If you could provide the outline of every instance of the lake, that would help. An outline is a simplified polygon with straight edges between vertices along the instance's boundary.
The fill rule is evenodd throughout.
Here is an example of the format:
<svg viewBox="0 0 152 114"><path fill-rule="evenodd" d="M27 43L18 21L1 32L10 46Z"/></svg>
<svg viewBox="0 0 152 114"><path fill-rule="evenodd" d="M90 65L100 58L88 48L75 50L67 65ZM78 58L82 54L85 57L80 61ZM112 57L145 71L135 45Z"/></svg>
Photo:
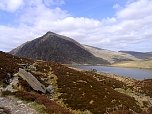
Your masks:
<svg viewBox="0 0 152 114"><path fill-rule="evenodd" d="M140 80L151 78L152 78L152 70L143 69L129 68L112 67L106 66L74 66L72 67L79 68L85 70L87 70L96 69L98 73L99 72L111 73L123 76L125 76Z"/></svg>

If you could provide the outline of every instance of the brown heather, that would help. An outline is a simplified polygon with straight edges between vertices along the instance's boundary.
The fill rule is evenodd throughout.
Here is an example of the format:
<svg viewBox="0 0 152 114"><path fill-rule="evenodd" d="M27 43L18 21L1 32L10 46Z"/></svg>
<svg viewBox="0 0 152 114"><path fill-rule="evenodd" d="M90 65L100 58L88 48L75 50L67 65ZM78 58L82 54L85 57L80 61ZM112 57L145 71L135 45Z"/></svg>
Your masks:
<svg viewBox="0 0 152 114"><path fill-rule="evenodd" d="M0 75L1 81L2 83L7 73L9 73L14 74L18 72L18 68L21 67L17 64L25 63L34 64L37 70L34 72L30 71L38 80L46 86L50 83L47 82L42 80L42 78L46 78L48 77L48 73L51 72L57 76L57 81L58 91L60 95L58 99L63 101L64 105L69 108L75 110L79 110L83 111L88 110L94 114L103 114L107 112L107 113L114 114L134 114L134 112L139 113L143 112L142 111L141 107L139 106L137 102L134 98L127 95L114 90L115 88L119 88L126 89L128 88L126 84L125 83L109 77L92 72L77 71L73 69L71 69L63 65L53 62L34 61L26 59L15 57L11 55L1 52L0 53ZM17 93L16 91L15 96L26 101L34 101L45 106L45 111L50 114L54 113L57 114L72 114L68 109L64 107L60 104L56 103L56 100L50 100L48 96L37 92L32 89L27 83L27 82L21 79L19 81L19 85L21 88ZM152 84L151 80L146 80L142 81L139 81L137 85L138 86L142 89L144 94L145 93L150 96L152 95L150 91L152 86L149 86ZM142 113L143 114L150 114L151 108L149 108L149 109Z"/></svg>

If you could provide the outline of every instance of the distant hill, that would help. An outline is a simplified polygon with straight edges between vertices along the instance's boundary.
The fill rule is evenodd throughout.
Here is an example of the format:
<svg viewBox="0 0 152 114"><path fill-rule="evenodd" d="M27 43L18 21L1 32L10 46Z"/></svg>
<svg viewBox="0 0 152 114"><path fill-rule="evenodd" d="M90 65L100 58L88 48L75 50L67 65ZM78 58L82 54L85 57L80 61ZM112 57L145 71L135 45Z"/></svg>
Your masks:
<svg viewBox="0 0 152 114"><path fill-rule="evenodd" d="M120 52L132 55L133 56L140 59L148 59L152 58L152 52L142 52L128 51L120 51Z"/></svg>
<svg viewBox="0 0 152 114"><path fill-rule="evenodd" d="M121 67L130 68L134 68L147 69L152 69L152 60L138 60L136 61L125 61L113 64L112 65L112 66Z"/></svg>
<svg viewBox="0 0 152 114"><path fill-rule="evenodd" d="M86 45L82 45L95 56L106 60L111 63L113 63L123 61L137 60L137 58L129 54L120 52L112 51L108 50L95 47Z"/></svg>
<svg viewBox="0 0 152 114"><path fill-rule="evenodd" d="M152 52L147 52L148 54L152 54Z"/></svg>
<svg viewBox="0 0 152 114"><path fill-rule="evenodd" d="M66 64L107 64L109 63L105 60L101 58L96 57L82 46L81 44L70 38L65 36L59 35L55 33L51 32L47 32L46 34L41 37L35 39L31 41L27 42L20 46L15 49L14 49L9 53L11 54L22 57L32 58L33 59L38 60L53 61Z"/></svg>

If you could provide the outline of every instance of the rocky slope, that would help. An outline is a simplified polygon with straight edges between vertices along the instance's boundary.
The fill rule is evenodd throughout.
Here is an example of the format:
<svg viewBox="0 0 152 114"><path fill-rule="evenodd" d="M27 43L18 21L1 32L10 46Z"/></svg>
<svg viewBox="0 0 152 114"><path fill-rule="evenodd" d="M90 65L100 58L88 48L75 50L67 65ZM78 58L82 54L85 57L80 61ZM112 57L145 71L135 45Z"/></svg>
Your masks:
<svg viewBox="0 0 152 114"><path fill-rule="evenodd" d="M11 54L16 55L22 57L26 57L38 60L53 61L66 64L105 64L109 63L105 60L101 58L96 57L88 51L80 44L74 40L65 36L59 35L51 32L47 32L45 35L29 42L23 44L10 52Z"/></svg>
<svg viewBox="0 0 152 114"><path fill-rule="evenodd" d="M12 97L0 97L0 108L1 106L0 110L0 114L37 114L39 113L35 110L31 108L30 109L30 105L26 104L22 101ZM1 111L2 107L7 107L5 110L4 108L2 113Z"/></svg>
<svg viewBox="0 0 152 114"><path fill-rule="evenodd" d="M85 48L89 51L95 56L106 60L111 63L113 63L122 61L137 60L139 60L137 58L129 54L121 52L117 52L104 49L97 48L92 46L84 45Z"/></svg>
<svg viewBox="0 0 152 114"><path fill-rule="evenodd" d="M151 114L151 99L146 99L145 94L151 98L152 93L150 91L152 83L151 84L151 79L143 81L139 81L128 79L124 81L122 77L117 76L113 76L106 74L99 74L92 71L79 71L72 69L60 64L54 62L38 61L17 57L1 52L0 53L0 78L1 82L0 85L2 89L2 95L16 97L24 101L33 102L39 105L42 105L43 113L52 114L105 114L137 114L135 113L142 114ZM19 68L23 68L25 65L25 70L30 73L41 83L46 87L49 85L51 85L53 89L53 93L43 93L43 94L39 91L34 90L29 84L29 83L22 78L18 76ZM12 81L18 77L18 82L13 84ZM12 91L6 89L12 84L12 90ZM139 96L140 99L137 99L136 96ZM131 80L131 83L127 82Z"/></svg>

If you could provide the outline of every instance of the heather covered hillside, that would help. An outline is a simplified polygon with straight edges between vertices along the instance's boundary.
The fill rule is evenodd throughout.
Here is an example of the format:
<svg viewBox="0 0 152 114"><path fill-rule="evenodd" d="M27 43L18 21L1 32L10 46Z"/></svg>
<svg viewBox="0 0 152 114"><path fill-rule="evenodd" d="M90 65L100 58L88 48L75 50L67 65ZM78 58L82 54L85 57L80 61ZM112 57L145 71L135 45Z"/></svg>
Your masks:
<svg viewBox="0 0 152 114"><path fill-rule="evenodd" d="M19 64L23 64L24 63L28 64L32 64L33 62L34 61L29 59L16 57L9 54L7 54L3 52L0 51L0 80L1 84L2 82L6 76L8 72L9 73L12 74L12 75L18 72L19 66L20 68Z"/></svg>
<svg viewBox="0 0 152 114"><path fill-rule="evenodd" d="M23 58L16 57L2 52L0 52L0 61L1 59L0 65L1 75L0 73L1 83L2 95L6 97L11 96L20 99L24 101L33 102L37 104L35 105L41 107L39 111L44 113L53 114L51 113L60 114L78 114L76 113L85 114L103 114L105 113L118 114L121 112L126 112L126 114L142 113L142 112L147 110L151 105L150 101L151 93L149 90L151 81L144 81L144 85L149 84L143 88L142 81L135 81L137 80L119 78L119 76L112 75L108 74L98 74L92 71L79 71L72 69L60 64L54 62L36 61ZM40 83L44 85L44 88L46 88L47 92L43 92L34 90L27 80L23 79L20 75L19 68L23 69L27 72L32 74ZM49 92L47 87L52 88ZM145 94L149 96L149 100L148 98ZM37 109L36 106L32 108ZM143 97L140 99L138 98Z"/></svg>

